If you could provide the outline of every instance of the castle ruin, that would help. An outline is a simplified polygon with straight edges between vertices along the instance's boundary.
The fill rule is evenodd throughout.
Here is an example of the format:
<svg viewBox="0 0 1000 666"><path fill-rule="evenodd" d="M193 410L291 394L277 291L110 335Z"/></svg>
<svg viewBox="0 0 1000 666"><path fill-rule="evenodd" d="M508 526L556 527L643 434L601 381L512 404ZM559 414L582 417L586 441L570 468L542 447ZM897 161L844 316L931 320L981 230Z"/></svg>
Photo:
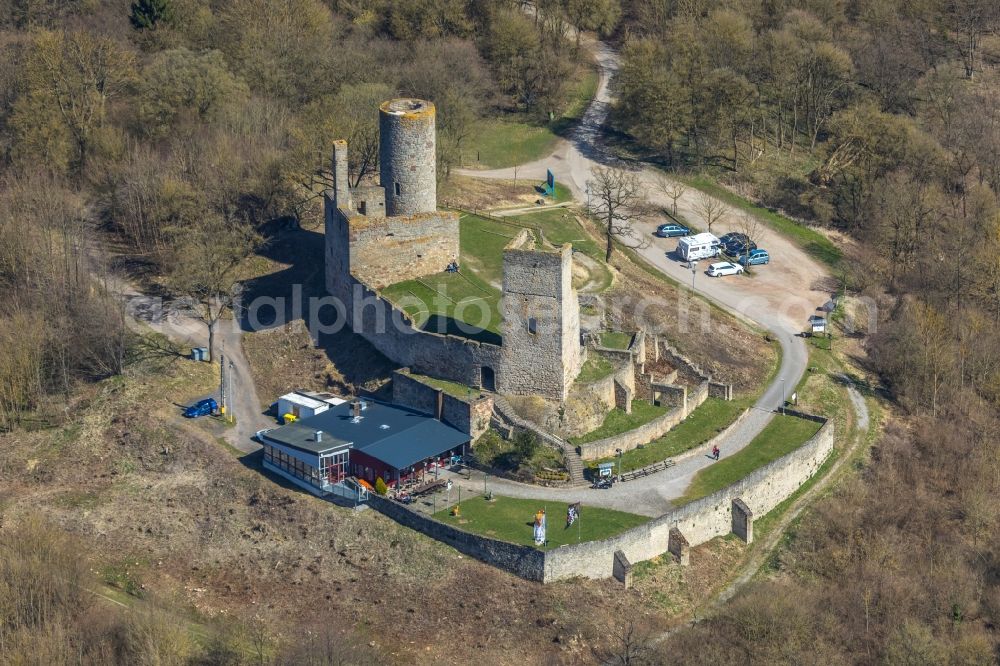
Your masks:
<svg viewBox="0 0 1000 666"><path fill-rule="evenodd" d="M578 297L572 285L572 250L569 244L553 249L540 248L531 232L525 228L504 248L500 345L416 328L404 312L378 294L386 286L443 272L452 261L461 262L459 213L437 210L435 105L419 99L392 99L380 105L380 186L349 187L346 141L333 142L334 187L325 195L326 289L343 304L343 312L352 331L364 337L391 360L421 373L505 394L540 396L564 401L584 361L585 351L581 344Z"/></svg>

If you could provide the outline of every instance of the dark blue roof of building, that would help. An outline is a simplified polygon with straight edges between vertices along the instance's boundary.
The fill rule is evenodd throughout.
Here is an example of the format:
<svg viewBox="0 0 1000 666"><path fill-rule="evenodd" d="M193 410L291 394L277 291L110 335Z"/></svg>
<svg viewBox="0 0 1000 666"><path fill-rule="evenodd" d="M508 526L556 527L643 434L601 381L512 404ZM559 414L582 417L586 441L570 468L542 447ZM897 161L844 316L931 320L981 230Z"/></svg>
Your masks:
<svg viewBox="0 0 1000 666"><path fill-rule="evenodd" d="M316 444L309 442L300 447L295 443L301 433L323 432L323 449L345 444L397 469L403 469L427 459L437 456L470 441L469 435L428 415L405 407L364 399L365 408L361 412L361 418L355 423L351 402L335 406L323 412L269 432L267 438L299 448L316 451ZM287 427L289 437L284 436Z"/></svg>

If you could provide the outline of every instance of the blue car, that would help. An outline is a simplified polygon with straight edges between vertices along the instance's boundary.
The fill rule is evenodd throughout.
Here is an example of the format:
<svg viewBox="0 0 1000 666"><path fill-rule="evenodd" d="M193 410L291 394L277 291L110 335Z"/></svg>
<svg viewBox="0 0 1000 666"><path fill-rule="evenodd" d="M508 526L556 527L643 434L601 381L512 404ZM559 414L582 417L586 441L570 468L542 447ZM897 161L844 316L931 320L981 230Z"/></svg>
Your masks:
<svg viewBox="0 0 1000 666"><path fill-rule="evenodd" d="M674 223L669 223L658 226L656 230L656 234L658 237L665 238L687 236L691 233L690 229L682 225Z"/></svg>
<svg viewBox="0 0 1000 666"><path fill-rule="evenodd" d="M183 415L188 418L195 418L212 414L218 409L218 404L214 398L209 398L198 401L184 410Z"/></svg>
<svg viewBox="0 0 1000 666"><path fill-rule="evenodd" d="M768 252L762 249L753 249L747 254L742 254L738 259L739 263L745 266L752 265L764 265L769 263L770 258Z"/></svg>

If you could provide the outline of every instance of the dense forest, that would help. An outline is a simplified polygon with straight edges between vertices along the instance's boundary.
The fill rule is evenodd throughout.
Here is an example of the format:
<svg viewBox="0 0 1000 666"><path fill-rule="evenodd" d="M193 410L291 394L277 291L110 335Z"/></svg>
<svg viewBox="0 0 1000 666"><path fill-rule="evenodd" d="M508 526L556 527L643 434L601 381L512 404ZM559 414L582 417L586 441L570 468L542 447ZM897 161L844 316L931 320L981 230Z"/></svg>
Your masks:
<svg viewBox="0 0 1000 666"><path fill-rule="evenodd" d="M851 288L879 305L878 330L868 338L869 361L900 409L862 473L820 504L795 532L777 568L791 574L752 587L718 616L672 638L667 649L676 663L994 663L998 657L996 620L1000 611L1000 562L997 558L1000 515L993 499L1000 490L1000 260L1000 39L1000 5L989 0L834 2L664 2L637 0L623 4L623 60L614 119L630 150L678 170L707 169L731 187L784 212L846 234L858 242L841 268Z"/></svg>
<svg viewBox="0 0 1000 666"><path fill-rule="evenodd" d="M0 304L0 431L45 427L71 419L74 386L122 373L134 352L123 312L111 295L100 254L108 248L152 284L210 306L233 288L236 266L267 240L268 221L317 222L331 139L349 139L354 180L377 173L376 103L397 94L425 97L439 105L439 173L446 178L480 118L507 115L542 122L567 104L567 76L586 55L574 28L600 32L623 56L611 118L615 148L682 174L703 172L743 194L847 240L850 249L838 269L850 290L878 305L878 324L867 340L867 364L895 409L883 435L855 474L802 519L776 557L777 577L752 585L714 616L639 652L631 663L668 657L672 663L792 663L991 664L1000 657L1000 508L1000 166L1000 3L988 0L592 0L0 0L0 280L6 297ZM0 662L45 643L56 661L141 662L178 637L160 616L120 623L84 614L72 544L31 523L6 540L0 558Z"/></svg>

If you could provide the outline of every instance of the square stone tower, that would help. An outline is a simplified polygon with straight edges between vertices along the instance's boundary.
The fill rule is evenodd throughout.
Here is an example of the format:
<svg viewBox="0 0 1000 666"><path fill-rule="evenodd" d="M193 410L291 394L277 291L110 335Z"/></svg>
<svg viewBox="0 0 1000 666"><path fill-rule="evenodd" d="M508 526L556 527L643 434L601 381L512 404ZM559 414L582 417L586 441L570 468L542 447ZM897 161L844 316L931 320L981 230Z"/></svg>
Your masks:
<svg viewBox="0 0 1000 666"><path fill-rule="evenodd" d="M535 237L525 229L505 248L503 258L503 294L501 302L502 326L502 370L498 378L498 389L501 393L518 394L537 394L551 399L564 400L580 369L582 361L578 298L572 283L572 248L568 243L555 250L536 249Z"/></svg>

